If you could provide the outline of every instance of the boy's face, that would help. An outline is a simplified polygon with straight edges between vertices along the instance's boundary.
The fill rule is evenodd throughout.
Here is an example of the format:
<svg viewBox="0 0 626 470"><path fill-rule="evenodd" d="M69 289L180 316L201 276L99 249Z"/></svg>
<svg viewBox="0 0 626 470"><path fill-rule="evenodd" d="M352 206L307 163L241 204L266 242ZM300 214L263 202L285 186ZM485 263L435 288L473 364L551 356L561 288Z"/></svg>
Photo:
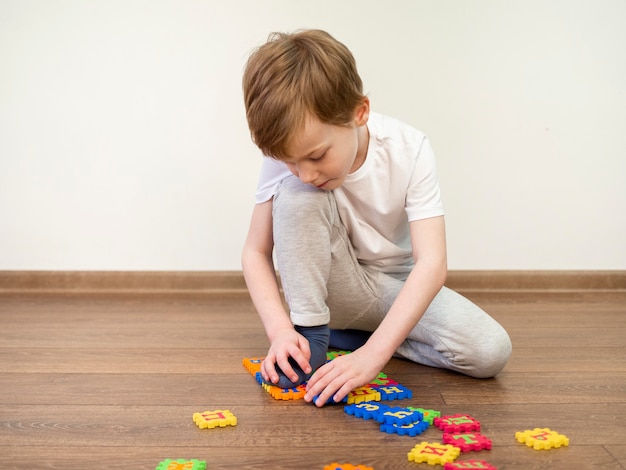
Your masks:
<svg viewBox="0 0 626 470"><path fill-rule="evenodd" d="M304 127L287 147L289 158L284 160L291 172L303 182L324 190L332 190L341 186L347 175L357 170L365 160L368 146L369 136L366 125L369 114L369 102L363 104L365 109L358 108L353 120L348 127L325 124L315 117L308 117Z"/></svg>

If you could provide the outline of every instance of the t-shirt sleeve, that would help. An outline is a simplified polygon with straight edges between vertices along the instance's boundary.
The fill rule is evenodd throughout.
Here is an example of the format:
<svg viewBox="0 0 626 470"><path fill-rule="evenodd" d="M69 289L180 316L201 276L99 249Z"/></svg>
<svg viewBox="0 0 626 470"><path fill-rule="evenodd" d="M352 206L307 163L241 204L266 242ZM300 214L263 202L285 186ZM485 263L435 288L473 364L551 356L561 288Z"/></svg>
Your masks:
<svg viewBox="0 0 626 470"><path fill-rule="evenodd" d="M256 204L264 203L273 197L280 182L286 177L292 174L284 163L278 160L269 157L265 157L261 168L255 199Z"/></svg>
<svg viewBox="0 0 626 470"><path fill-rule="evenodd" d="M443 207L437 175L435 155L428 139L424 137L418 153L415 160L415 164L409 184L406 202L406 211L409 221L419 220L444 215Z"/></svg>

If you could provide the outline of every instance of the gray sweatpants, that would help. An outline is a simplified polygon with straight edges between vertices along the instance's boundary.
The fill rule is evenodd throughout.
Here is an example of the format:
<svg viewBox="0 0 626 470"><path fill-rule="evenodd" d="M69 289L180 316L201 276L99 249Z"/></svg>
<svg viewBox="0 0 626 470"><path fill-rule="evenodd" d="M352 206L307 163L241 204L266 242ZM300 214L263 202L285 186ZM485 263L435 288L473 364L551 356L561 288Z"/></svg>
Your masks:
<svg viewBox="0 0 626 470"><path fill-rule="evenodd" d="M286 178L278 188L273 200L273 227L276 261L292 322L300 326L315 326L327 324L334 329L354 329L374 331L386 315L405 281L407 274L390 275L358 262L344 226L341 221L333 193L303 184L296 176ZM489 315L466 298L444 286L435 298L421 319L397 350L396 355L421 364L453 370L474 377L492 377L502 370L511 355L511 343L507 332Z"/></svg>

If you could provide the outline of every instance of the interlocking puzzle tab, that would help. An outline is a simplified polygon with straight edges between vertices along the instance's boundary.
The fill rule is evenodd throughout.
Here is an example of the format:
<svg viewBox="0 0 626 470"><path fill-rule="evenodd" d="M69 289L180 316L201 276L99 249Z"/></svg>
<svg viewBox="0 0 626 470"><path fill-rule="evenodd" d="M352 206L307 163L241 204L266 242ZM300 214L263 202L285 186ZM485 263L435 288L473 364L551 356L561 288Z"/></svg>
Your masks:
<svg viewBox="0 0 626 470"><path fill-rule="evenodd" d="M482 434L474 432L469 432L467 433L444 433L442 439L445 444L451 444L460 448L462 452L479 451L485 449L492 449L492 441Z"/></svg>
<svg viewBox="0 0 626 470"><path fill-rule="evenodd" d="M327 465L322 469L325 470L374 470L373 467L366 466L362 465L355 465L357 466L347 463L340 464L338 463L332 463L328 465Z"/></svg>
<svg viewBox="0 0 626 470"><path fill-rule="evenodd" d="M558 448L562 446L569 446L569 439L565 436L549 429L550 428L535 428L535 429L522 432L516 432L515 435L516 440L521 443L525 443L528 447L532 447L536 450L547 450L553 448Z"/></svg>
<svg viewBox="0 0 626 470"><path fill-rule="evenodd" d="M227 410L214 410L212 411L207 411L195 413L193 415L193 420L199 428L203 429L208 428L235 426L237 423L237 419L234 414Z"/></svg>
<svg viewBox="0 0 626 470"><path fill-rule="evenodd" d="M444 466L444 470L497 470L497 468L491 465L483 460L469 460L465 461L459 461L451 463L446 463Z"/></svg>
<svg viewBox="0 0 626 470"><path fill-rule="evenodd" d="M458 433L480 431L480 422L474 418L466 414L457 414L453 415L447 415L435 418L434 417L433 424L443 431L449 433Z"/></svg>
<svg viewBox="0 0 626 470"><path fill-rule="evenodd" d="M174 460L170 459L166 459L158 464L155 470L206 470L206 461L202 461L194 459L189 460L183 459Z"/></svg>
<svg viewBox="0 0 626 470"><path fill-rule="evenodd" d="M460 454L460 448L448 444L432 443L426 442L422 442L416 445L408 454L408 460L418 463L426 463L430 465L443 465L446 463L454 461Z"/></svg>

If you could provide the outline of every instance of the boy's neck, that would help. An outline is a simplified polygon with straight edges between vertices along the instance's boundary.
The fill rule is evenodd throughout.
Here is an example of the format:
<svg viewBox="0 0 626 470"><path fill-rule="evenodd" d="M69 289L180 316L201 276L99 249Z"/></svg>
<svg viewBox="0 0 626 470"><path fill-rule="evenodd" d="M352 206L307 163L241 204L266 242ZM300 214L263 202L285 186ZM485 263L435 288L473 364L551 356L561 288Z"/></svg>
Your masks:
<svg viewBox="0 0 626 470"><path fill-rule="evenodd" d="M367 157L367 153L369 145L369 130L366 124L358 128L358 143L357 154L354 162L351 168L349 173L354 173L362 166L365 161Z"/></svg>

